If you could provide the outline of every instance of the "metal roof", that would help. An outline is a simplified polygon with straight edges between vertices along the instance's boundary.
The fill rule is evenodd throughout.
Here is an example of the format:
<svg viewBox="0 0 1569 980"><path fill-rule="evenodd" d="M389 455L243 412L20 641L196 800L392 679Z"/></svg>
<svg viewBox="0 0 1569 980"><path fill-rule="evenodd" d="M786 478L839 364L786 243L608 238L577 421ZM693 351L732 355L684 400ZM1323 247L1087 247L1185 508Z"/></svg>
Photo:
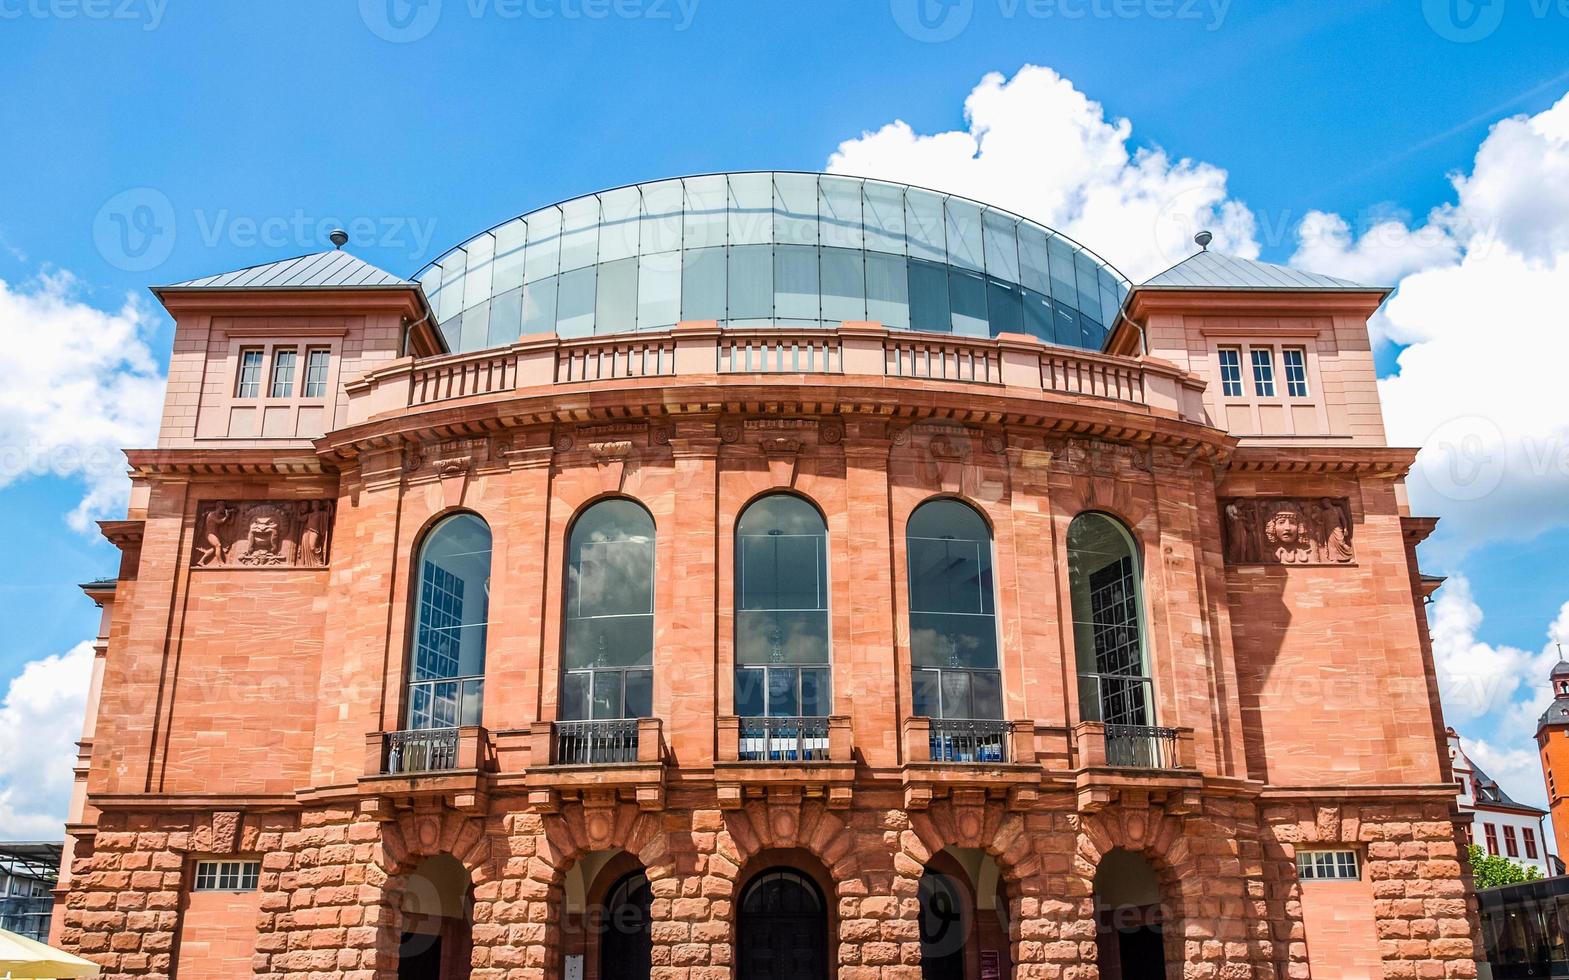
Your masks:
<svg viewBox="0 0 1569 980"><path fill-rule="evenodd" d="M330 250L168 285L160 289L341 289L402 287L418 288L417 284L382 270L342 250Z"/></svg>
<svg viewBox="0 0 1569 980"><path fill-rule="evenodd" d="M1477 803L1483 806L1496 806L1541 814L1547 812L1537 807L1519 802L1510 797L1495 780L1482 770L1468 754L1467 759L1470 763L1477 791L1475 797Z"/></svg>
<svg viewBox="0 0 1569 980"><path fill-rule="evenodd" d="M50 842L30 841L26 842L0 842L0 871L36 878L51 882L55 880L62 859L63 842Z"/></svg>
<svg viewBox="0 0 1569 980"><path fill-rule="evenodd" d="M1295 289L1324 290L1387 291L1382 287L1372 287L1325 275L1300 271L1283 266L1246 259L1206 250L1193 255L1135 288L1229 289L1260 290Z"/></svg>

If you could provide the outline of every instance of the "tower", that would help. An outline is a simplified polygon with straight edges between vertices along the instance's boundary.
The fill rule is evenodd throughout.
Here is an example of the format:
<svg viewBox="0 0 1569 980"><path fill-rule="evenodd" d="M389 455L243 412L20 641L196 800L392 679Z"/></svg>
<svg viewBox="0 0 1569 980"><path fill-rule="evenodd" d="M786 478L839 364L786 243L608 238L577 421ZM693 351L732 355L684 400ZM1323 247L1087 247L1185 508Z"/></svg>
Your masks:
<svg viewBox="0 0 1569 980"><path fill-rule="evenodd" d="M1539 720L1537 738L1554 830L1556 851L1560 856L1569 853L1569 797L1569 661L1561 660L1551 671L1549 679L1554 699Z"/></svg>

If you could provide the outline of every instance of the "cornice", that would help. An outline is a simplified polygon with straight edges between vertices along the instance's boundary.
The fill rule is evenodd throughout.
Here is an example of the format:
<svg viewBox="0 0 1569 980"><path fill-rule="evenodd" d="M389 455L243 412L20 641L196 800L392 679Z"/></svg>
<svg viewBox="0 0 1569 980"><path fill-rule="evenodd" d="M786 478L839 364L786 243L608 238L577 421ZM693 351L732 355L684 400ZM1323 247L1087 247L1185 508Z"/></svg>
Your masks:
<svg viewBox="0 0 1569 980"><path fill-rule="evenodd" d="M178 449L127 450L125 454L134 477L184 477L188 478L254 476L321 476L329 472L320 456L308 452L237 449L196 448Z"/></svg>
<svg viewBox="0 0 1569 980"><path fill-rule="evenodd" d="M1340 446L1318 447L1274 446L1266 447L1248 446L1236 448L1225 463L1228 473L1256 473L1367 476L1386 479L1398 479L1404 477L1414 462L1417 449L1377 446Z"/></svg>

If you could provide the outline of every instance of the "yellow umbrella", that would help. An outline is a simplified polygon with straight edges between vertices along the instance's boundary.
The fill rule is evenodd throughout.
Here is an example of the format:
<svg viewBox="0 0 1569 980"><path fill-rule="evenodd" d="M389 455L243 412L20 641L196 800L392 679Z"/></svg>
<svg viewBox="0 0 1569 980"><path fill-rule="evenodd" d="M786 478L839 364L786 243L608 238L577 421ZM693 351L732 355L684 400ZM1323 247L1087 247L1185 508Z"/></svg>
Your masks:
<svg viewBox="0 0 1569 980"><path fill-rule="evenodd" d="M64 978L97 977L101 971L99 965L0 928L0 976L20 980L24 978L46 978L50 980L60 980Z"/></svg>

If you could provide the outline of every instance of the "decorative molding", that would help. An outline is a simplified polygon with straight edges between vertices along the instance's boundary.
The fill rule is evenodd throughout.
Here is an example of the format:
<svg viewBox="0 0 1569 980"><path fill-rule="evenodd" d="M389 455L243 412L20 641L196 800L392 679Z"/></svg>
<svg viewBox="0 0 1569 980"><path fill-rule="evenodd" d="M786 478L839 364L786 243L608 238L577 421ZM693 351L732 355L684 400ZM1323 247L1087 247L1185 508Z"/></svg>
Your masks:
<svg viewBox="0 0 1569 980"><path fill-rule="evenodd" d="M1047 449L1052 452L1054 466L1066 472L1085 475L1100 475L1107 476L1129 471L1149 473L1153 463L1150 450L1124 444L1095 439L1070 439L1054 442L1047 442Z"/></svg>
<svg viewBox="0 0 1569 980"><path fill-rule="evenodd" d="M1234 497L1221 499L1221 509L1225 531L1224 551L1226 563L1234 565L1345 565L1354 563L1353 523L1347 498Z"/></svg>
<svg viewBox="0 0 1569 980"><path fill-rule="evenodd" d="M192 568L319 568L328 565L335 504L331 499L305 500L204 501L198 505L191 560Z"/></svg>

